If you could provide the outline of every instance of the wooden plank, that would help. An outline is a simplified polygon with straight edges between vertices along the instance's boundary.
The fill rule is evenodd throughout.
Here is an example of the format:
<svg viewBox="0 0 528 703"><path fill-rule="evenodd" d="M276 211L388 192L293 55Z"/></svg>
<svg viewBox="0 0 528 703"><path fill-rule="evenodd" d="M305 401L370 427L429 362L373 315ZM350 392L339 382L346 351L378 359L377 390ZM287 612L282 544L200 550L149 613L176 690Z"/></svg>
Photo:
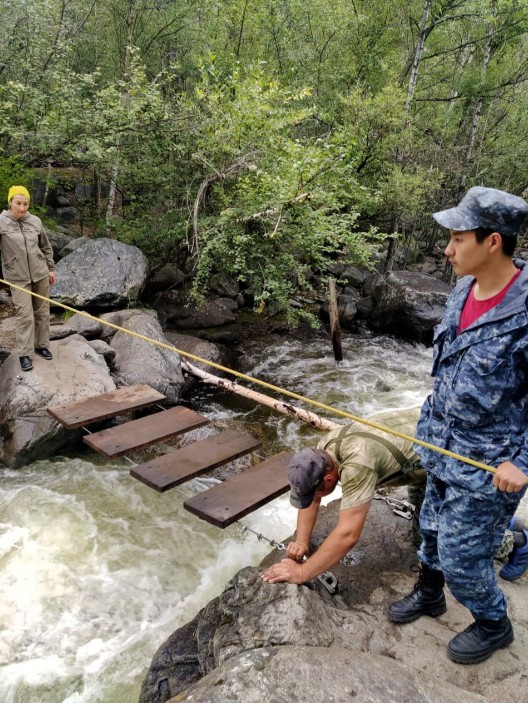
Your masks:
<svg viewBox="0 0 528 703"><path fill-rule="evenodd" d="M253 451L261 445L261 441L249 435L240 433L232 430L228 430L195 443L160 457L131 469L130 474L150 487L161 492L168 490L207 471L218 467L230 461Z"/></svg>
<svg viewBox="0 0 528 703"><path fill-rule="evenodd" d="M146 447L209 423L207 418L185 407L174 407L167 410L119 425L84 437L84 442L100 454L109 457L121 456L130 450Z"/></svg>
<svg viewBox="0 0 528 703"><path fill-rule="evenodd" d="M54 406L47 408L48 413L63 426L69 429L73 429L135 410L151 406L166 399L164 395L145 384L123 387L111 392L94 396L72 403Z"/></svg>
<svg viewBox="0 0 528 703"><path fill-rule="evenodd" d="M288 491L290 487L287 480L286 467L292 455L292 452L283 452L267 460L236 476L231 477L219 484L184 501L184 508L200 518L222 529Z"/></svg>

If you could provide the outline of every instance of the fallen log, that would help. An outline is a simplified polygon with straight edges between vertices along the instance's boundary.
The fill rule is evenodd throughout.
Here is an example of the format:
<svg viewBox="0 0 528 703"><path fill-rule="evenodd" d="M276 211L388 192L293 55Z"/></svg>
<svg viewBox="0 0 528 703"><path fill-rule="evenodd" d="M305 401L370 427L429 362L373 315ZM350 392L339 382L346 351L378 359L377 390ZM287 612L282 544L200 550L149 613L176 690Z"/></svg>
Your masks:
<svg viewBox="0 0 528 703"><path fill-rule="evenodd" d="M277 400L259 392L247 388L235 382L228 379L221 378L203 370L198 368L182 358L181 363L182 369L205 382L220 387L271 408L285 415L292 417L309 424L313 427L325 431L330 431L341 426L340 424L323 418L315 413L282 401Z"/></svg>

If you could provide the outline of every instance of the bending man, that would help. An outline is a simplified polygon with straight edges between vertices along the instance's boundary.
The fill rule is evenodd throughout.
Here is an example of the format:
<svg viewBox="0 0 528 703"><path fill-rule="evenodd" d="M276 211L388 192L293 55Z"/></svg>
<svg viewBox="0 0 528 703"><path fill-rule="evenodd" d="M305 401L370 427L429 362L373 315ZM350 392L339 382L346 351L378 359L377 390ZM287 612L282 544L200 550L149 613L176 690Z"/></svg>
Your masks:
<svg viewBox="0 0 528 703"><path fill-rule="evenodd" d="M405 485L418 489L424 484L426 476L411 442L359 423L350 423L327 434L315 449L306 449L293 455L288 466L288 479L291 487L290 501L298 510L296 537L287 547L287 558L267 569L261 578L271 583L285 582L300 584L312 579L339 562L358 542L376 490L381 487L395 487ZM501 576L507 569L510 578L512 569L518 579L528 568L528 532L521 521L513 519L510 527L514 532L507 531L497 551L496 558L509 558L508 564L501 569ZM339 481L343 487L338 523L316 552L304 562L300 563L309 553L309 543L322 498L331 494ZM406 435L414 436L420 408L414 408L403 411L392 411L378 415L375 419L380 424Z"/></svg>

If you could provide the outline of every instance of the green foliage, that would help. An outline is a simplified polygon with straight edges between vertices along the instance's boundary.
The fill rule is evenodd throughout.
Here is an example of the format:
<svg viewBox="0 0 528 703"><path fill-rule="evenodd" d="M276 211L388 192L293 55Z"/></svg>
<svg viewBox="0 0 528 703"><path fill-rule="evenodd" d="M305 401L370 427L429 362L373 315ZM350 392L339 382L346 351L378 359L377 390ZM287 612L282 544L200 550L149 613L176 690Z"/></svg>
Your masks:
<svg viewBox="0 0 528 703"><path fill-rule="evenodd" d="M369 258L369 242L381 237L370 227L368 234L358 231L358 204L366 198L355 177L356 153L351 135L339 129L325 136L315 136L310 126L314 113L311 91L291 91L269 76L261 64L243 73L238 67L226 76L213 64L201 68L201 80L195 88L195 95L184 104L193 130L191 158L201 167L204 193L207 186L207 205L197 202L200 209L194 233L194 246L198 254L194 292L198 296L213 273L221 271L252 288L257 308L262 309L271 299L275 307L295 315L288 302L297 290L310 290L308 272L322 272L330 259L340 254L355 262L366 262Z"/></svg>
<svg viewBox="0 0 528 703"><path fill-rule="evenodd" d="M31 174L21 163L17 157L4 158L0 157L0 200L5 204L4 207L7 207L7 196L9 189L12 185L25 185L30 189L31 178Z"/></svg>
<svg viewBox="0 0 528 703"><path fill-rule="evenodd" d="M476 183L522 192L528 185L528 43L528 4L517 0L354 0L266 0L260 3L237 0L178 1L116 0L88 5L77 0L3 3L0 31L0 189L14 181L29 182L30 168L81 168L105 195L112 185L114 204L104 195L83 210L83 220L93 233L110 235L140 246L155 264L175 257L194 277L195 296L205 293L211 275L228 274L252 289L258 309L280 309L295 316L289 301L298 292L309 292L315 278L336 258L368 264L371 250L397 229L415 256L420 238L430 240L431 212L457 200L464 189Z"/></svg>

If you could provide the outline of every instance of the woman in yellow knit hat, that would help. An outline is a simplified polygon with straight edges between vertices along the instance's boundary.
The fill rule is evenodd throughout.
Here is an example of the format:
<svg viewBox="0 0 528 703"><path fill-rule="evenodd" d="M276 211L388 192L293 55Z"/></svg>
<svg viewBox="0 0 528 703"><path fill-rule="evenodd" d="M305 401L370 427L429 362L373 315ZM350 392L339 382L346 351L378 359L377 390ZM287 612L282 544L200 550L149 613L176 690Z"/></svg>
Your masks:
<svg viewBox="0 0 528 703"><path fill-rule="evenodd" d="M0 248L3 276L8 282L26 290L11 287L12 299L15 307L17 324L16 330L17 350L22 370L27 372L33 368L32 359L34 352L47 361L52 359L52 354L49 349L49 303L28 294L32 292L45 297L49 297L49 286L56 282L52 248L41 221L38 217L29 213L30 194L24 186L15 185L10 187L8 194L8 209L0 213Z"/></svg>

